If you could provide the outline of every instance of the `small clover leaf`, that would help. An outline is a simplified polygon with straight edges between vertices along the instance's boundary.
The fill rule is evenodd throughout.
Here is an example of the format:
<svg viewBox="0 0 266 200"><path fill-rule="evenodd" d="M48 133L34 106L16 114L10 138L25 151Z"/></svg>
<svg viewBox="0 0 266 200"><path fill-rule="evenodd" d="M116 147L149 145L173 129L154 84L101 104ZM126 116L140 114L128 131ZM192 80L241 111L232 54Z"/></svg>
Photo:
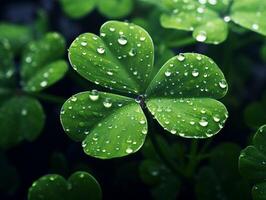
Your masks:
<svg viewBox="0 0 266 200"><path fill-rule="evenodd" d="M24 45L26 45L33 37L32 31L31 31L30 27L29 27L22 25L18 25L7 23L2 22L1 24L0 22L0 39L8 39L10 43L12 51L13 52L17 53L21 50L23 49Z"/></svg>
<svg viewBox="0 0 266 200"><path fill-rule="evenodd" d="M81 34L71 45L69 51L69 58L73 68L88 80L100 85L125 94L130 93L135 99L98 91L84 92L73 96L62 106L61 121L64 129L70 137L77 141L83 141L84 153L100 158L111 158L120 157L137 151L143 144L147 130L146 118L141 108L147 107L163 127L173 134L191 138L204 138L213 136L221 129L228 115L227 111L223 104L216 100L223 97L227 91L227 83L222 73L214 62L207 57L197 54L189 53L176 56L167 61L152 80L154 49L152 41L147 32L139 26L125 22L109 21L101 27L100 37L90 33Z"/></svg>
<svg viewBox="0 0 266 200"><path fill-rule="evenodd" d="M19 143L23 140L33 141L38 137L44 125L45 115L42 107L38 100L34 98L35 92L39 91L51 85L63 77L67 69L67 63L61 59L65 50L65 43L63 38L59 35L55 33L48 33L44 38L39 41L29 43L24 54L20 73L21 77L22 88L17 88L18 82L15 75L16 71L13 61L12 49L7 39L0 40L0 112L0 125L1 129L0 134L0 148L7 149Z"/></svg>
<svg viewBox="0 0 266 200"><path fill-rule="evenodd" d="M243 149L239 157L239 169L241 174L246 178L256 184L252 187L252 195L254 200L260 200L265 199L266 189L266 184L265 180L266 176L266 142L265 144L266 138L266 125L262 125L258 130L256 134L254 135L253 140L253 144Z"/></svg>
<svg viewBox="0 0 266 200"><path fill-rule="evenodd" d="M133 8L134 2L133 0L113 0L109 1L103 0L80 0L76 1L68 0L60 0L61 5L64 12L70 17L76 19L83 17L92 11L93 9L98 8L99 12L103 15L109 18L120 18L129 15ZM115 8L115 13L114 11Z"/></svg>
<svg viewBox="0 0 266 200"><path fill-rule="evenodd" d="M50 174L42 177L35 181L29 189L28 194L28 200L67 200L71 200L75 199L80 200L88 199L99 200L102 198L102 194L100 186L96 179L93 176L86 172L79 171L74 173L70 176L68 180L59 175L55 174Z"/></svg>
<svg viewBox="0 0 266 200"><path fill-rule="evenodd" d="M61 4L63 10L69 17L74 18L80 18L86 15L92 11L95 8L97 0L80 0L76 1L70 0L59 0L59 1Z"/></svg>
<svg viewBox="0 0 266 200"><path fill-rule="evenodd" d="M266 14L265 10L266 6L265 1L255 0L227 0L223 1L191 0L163 0L162 4L165 8L160 20L163 27L189 31L193 31L193 36L197 41L214 44L218 44L222 42L227 38L228 32L228 22L232 21L246 28L264 35L266 35L266 24L265 20Z"/></svg>
<svg viewBox="0 0 266 200"><path fill-rule="evenodd" d="M21 70L22 83L24 91L29 91L33 92L40 91L48 87L56 82L62 78L66 72L68 68L67 64L62 58L65 52L65 41L63 37L57 33L48 33L40 41L30 43L23 54Z"/></svg>

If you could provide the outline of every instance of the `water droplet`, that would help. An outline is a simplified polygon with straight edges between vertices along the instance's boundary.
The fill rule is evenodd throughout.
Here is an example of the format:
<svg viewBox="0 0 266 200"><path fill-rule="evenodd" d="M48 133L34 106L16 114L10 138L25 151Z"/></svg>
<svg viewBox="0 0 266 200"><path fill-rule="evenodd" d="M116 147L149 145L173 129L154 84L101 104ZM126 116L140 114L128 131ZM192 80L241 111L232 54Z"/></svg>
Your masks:
<svg viewBox="0 0 266 200"><path fill-rule="evenodd" d="M112 106L112 102L111 102L110 98L106 98L103 103L104 107L106 108L110 108Z"/></svg>
<svg viewBox="0 0 266 200"><path fill-rule="evenodd" d="M111 76L113 75L113 72L109 71L107 71L107 74Z"/></svg>
<svg viewBox="0 0 266 200"><path fill-rule="evenodd" d="M195 68L192 72L192 76L196 77L199 76L199 71L196 69Z"/></svg>
<svg viewBox="0 0 266 200"><path fill-rule="evenodd" d="M92 101L95 101L99 99L99 94L97 90L92 90L91 94L89 96Z"/></svg>
<svg viewBox="0 0 266 200"><path fill-rule="evenodd" d="M225 22L230 22L231 20L230 16L225 16L224 19Z"/></svg>
<svg viewBox="0 0 266 200"><path fill-rule="evenodd" d="M219 115L215 115L214 114L213 119L215 122L219 122L220 120L220 119Z"/></svg>
<svg viewBox="0 0 266 200"><path fill-rule="evenodd" d="M31 63L32 61L32 59L29 55L27 58L26 56L26 60L25 58L26 63Z"/></svg>
<svg viewBox="0 0 266 200"><path fill-rule="evenodd" d="M71 101L76 102L77 101L77 97L73 96L71 99Z"/></svg>
<svg viewBox="0 0 266 200"><path fill-rule="evenodd" d="M118 43L121 45L126 45L127 43L128 42L126 37L122 35L118 38Z"/></svg>
<svg viewBox="0 0 266 200"><path fill-rule="evenodd" d="M173 128L170 132L173 134L176 134L178 132L174 129Z"/></svg>
<svg viewBox="0 0 266 200"><path fill-rule="evenodd" d="M171 74L171 72L169 71L167 71L164 73L166 77L169 77Z"/></svg>
<svg viewBox="0 0 266 200"><path fill-rule="evenodd" d="M105 53L105 49L103 47L99 47L98 46L97 51L99 54L104 54Z"/></svg>
<svg viewBox="0 0 266 200"><path fill-rule="evenodd" d="M140 41L145 41L146 38L144 37L140 37Z"/></svg>
<svg viewBox="0 0 266 200"><path fill-rule="evenodd" d="M138 122L141 124L145 124L147 122L143 119L142 119Z"/></svg>
<svg viewBox="0 0 266 200"><path fill-rule="evenodd" d="M177 55L177 59L180 61L184 61L185 59L185 58L184 54L180 53L182 54Z"/></svg>
<svg viewBox="0 0 266 200"><path fill-rule="evenodd" d="M133 148L132 150L129 146L126 150L126 154L127 153L129 154L133 152Z"/></svg>
<svg viewBox="0 0 266 200"><path fill-rule="evenodd" d="M219 86L223 89L227 87L227 84L225 80L223 79L219 82Z"/></svg>
<svg viewBox="0 0 266 200"><path fill-rule="evenodd" d="M42 87L48 86L46 85L48 84L47 81L42 81L40 84L41 88Z"/></svg>
<svg viewBox="0 0 266 200"><path fill-rule="evenodd" d="M111 27L108 29L112 32L116 31L115 30L115 28Z"/></svg>
<svg viewBox="0 0 266 200"><path fill-rule="evenodd" d="M206 41L207 38L206 33L205 31L200 31L196 36L196 40L200 42L202 42Z"/></svg>
<svg viewBox="0 0 266 200"><path fill-rule="evenodd" d="M81 46L85 46L83 47L87 46L87 42L81 42Z"/></svg>
<svg viewBox="0 0 266 200"><path fill-rule="evenodd" d="M135 48L133 48L129 51L129 55L133 57L133 56L137 55L135 54L137 53Z"/></svg>
<svg viewBox="0 0 266 200"><path fill-rule="evenodd" d="M26 116L28 112L26 109L22 109L21 111L21 115L24 116Z"/></svg>
<svg viewBox="0 0 266 200"><path fill-rule="evenodd" d="M199 122L199 123L201 126L206 127L208 124L208 122L206 118L204 117L202 117L200 121Z"/></svg>
<svg viewBox="0 0 266 200"><path fill-rule="evenodd" d="M258 30L259 29L259 25L257 24L252 24L252 29L254 30Z"/></svg>

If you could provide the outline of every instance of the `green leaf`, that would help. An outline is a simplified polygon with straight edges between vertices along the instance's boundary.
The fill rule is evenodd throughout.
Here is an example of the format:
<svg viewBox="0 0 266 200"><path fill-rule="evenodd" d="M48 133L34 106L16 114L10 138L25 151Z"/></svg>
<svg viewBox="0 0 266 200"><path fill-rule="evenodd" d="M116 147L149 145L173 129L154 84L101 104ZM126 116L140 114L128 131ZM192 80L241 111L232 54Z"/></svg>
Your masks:
<svg viewBox="0 0 266 200"><path fill-rule="evenodd" d="M264 182L265 183L260 183L255 185L252 189L252 195L254 200L265 200L266 194L266 183Z"/></svg>
<svg viewBox="0 0 266 200"><path fill-rule="evenodd" d="M7 23L2 22L1 24L0 22L0 39L6 39L10 41L12 51L17 53L33 38L32 33L29 27L23 25L19 25Z"/></svg>
<svg viewBox="0 0 266 200"><path fill-rule="evenodd" d="M120 91L139 94L143 92L148 83L148 79L152 71L154 56L154 49L152 40L146 31L140 27L136 25L123 22L113 21L109 21L102 26L100 37L90 33L86 33L79 36L71 45L69 51L69 58L73 68L85 78L102 86L114 89Z"/></svg>
<svg viewBox="0 0 266 200"><path fill-rule="evenodd" d="M100 13L109 18L121 18L126 16L130 14L133 9L134 4L133 0L107 0L109 1L103 0L99 0L98 3L98 8Z"/></svg>
<svg viewBox="0 0 266 200"><path fill-rule="evenodd" d="M94 90L93 91L80 93L71 97L63 106L61 113L61 122L67 134L73 139L77 141L83 141L82 145L86 154L103 159L119 157L127 155L136 152L143 145L147 132L147 124L145 116L139 105L135 101L134 99L108 93L98 92Z"/></svg>
<svg viewBox="0 0 266 200"><path fill-rule="evenodd" d="M210 137L217 133L223 126L228 115L226 108L223 104L214 99L222 98L227 93L227 84L223 75L219 68L212 60L205 56L198 54L188 53L190 54L181 54L169 60L160 70L151 83L147 90L148 99L147 104L148 108L162 126L167 130L174 134L189 138L203 138Z"/></svg>
<svg viewBox="0 0 266 200"><path fill-rule="evenodd" d="M56 174L52 174L44 176L35 181L30 188L28 192L28 200L71 200L75 199L80 200L88 199L99 200L102 198L101 189L99 184L95 178L88 173L79 171L74 173L70 176L68 180L66 180L61 176Z"/></svg>
<svg viewBox="0 0 266 200"><path fill-rule="evenodd" d="M266 181L265 183L266 175L266 125L262 125L258 130L256 134L254 135L253 140L253 144L243 149L239 157L239 170L240 172L243 176L251 181L255 184L252 190L253 199L256 200L261 200L265 199L266 187L265 188Z"/></svg>
<svg viewBox="0 0 266 200"><path fill-rule="evenodd" d="M237 162L240 151L241 150L239 146L233 143L222 143L213 149L211 152L209 163L210 162L209 166L205 166L200 169L198 175L197 181L195 189L196 191L197 199L202 200L217 200L222 199L235 200L237 199L246 200L250 199L248 190L249 188L248 183L242 178L238 172L238 167Z"/></svg>
<svg viewBox="0 0 266 200"><path fill-rule="evenodd" d="M185 0L179 0L175 1L169 0L165 0L164 3L167 8L168 8L168 12L163 13L160 20L163 27L191 31L193 31L193 36L197 41L202 42L214 44L218 44L222 42L227 38L227 34L228 30L226 22L220 18L219 14L215 10L211 9L214 6L209 7L197 1L193 0L183 1Z"/></svg>
<svg viewBox="0 0 266 200"><path fill-rule="evenodd" d="M261 127L260 127L255 135L254 134L253 140L253 144L247 147L243 150L242 151L240 156L239 157L239 168L242 175L248 179L249 179L255 182L264 182L266 177L266 125L265 125Z"/></svg>
<svg viewBox="0 0 266 200"><path fill-rule="evenodd" d="M0 39L0 87L2 88L8 86L8 87L13 86L14 86L14 77L15 69L13 60L13 56L10 44L8 40L4 39Z"/></svg>
<svg viewBox="0 0 266 200"><path fill-rule="evenodd" d="M32 98L24 96L16 96L18 97L13 97L1 103L0 110L0 136L1 134L0 141L0 148L6 149L11 147L17 144L23 140L33 141L37 138L41 131L44 125L44 121L45 117L43 110L39 102Z"/></svg>
<svg viewBox="0 0 266 200"><path fill-rule="evenodd" d="M63 9L63 10L66 14L67 15L72 18L80 18L86 15L92 11L95 8L97 0L74 0L76 1L70 0L60 0L61 5Z"/></svg>
<svg viewBox="0 0 266 200"><path fill-rule="evenodd" d="M62 78L65 74L68 68L67 63L60 59L64 56L65 50L65 41L63 37L57 33L47 33L41 40L30 43L25 51L23 55L21 73L23 89L26 91L33 92L40 91L50 86Z"/></svg>
<svg viewBox="0 0 266 200"><path fill-rule="evenodd" d="M235 23L240 25L255 32L259 33L266 36L266 1L256 0L234 0L231 9L231 17L232 19Z"/></svg>

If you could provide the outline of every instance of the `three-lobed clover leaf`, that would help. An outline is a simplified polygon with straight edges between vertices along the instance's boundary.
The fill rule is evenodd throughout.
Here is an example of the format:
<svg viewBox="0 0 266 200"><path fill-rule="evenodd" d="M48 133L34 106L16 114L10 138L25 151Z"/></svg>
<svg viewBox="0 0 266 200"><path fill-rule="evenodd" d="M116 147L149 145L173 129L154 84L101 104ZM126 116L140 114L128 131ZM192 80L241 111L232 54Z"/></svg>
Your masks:
<svg viewBox="0 0 266 200"><path fill-rule="evenodd" d="M164 10L160 20L163 27L189 31L193 31L193 36L197 41L214 44L218 44L222 42L227 38L228 32L228 23L231 21L241 26L266 36L266 2L259 0L185 0L163 0L161 4L164 8Z"/></svg>
<svg viewBox="0 0 266 200"><path fill-rule="evenodd" d="M45 37L38 41L30 42L27 46L22 59L22 63L20 67L20 81L16 80L16 69L13 60L12 50L8 39L0 40L0 122L0 136L0 148L7 149L17 144L23 140L33 141L38 137L44 125L45 115L42 107L38 100L33 97L35 93L41 91L54 83L63 77L68 68L67 63L61 59L65 51L65 42L61 35L54 33L48 33ZM21 84L21 88L17 88L18 82Z"/></svg>
<svg viewBox="0 0 266 200"><path fill-rule="evenodd" d="M126 16L132 11L134 2L132 1L134 0L113 0L109 1L103 0L80 0L76 1L68 0L60 0L60 2L65 13L70 17L75 19L83 17L92 11L93 9L98 8L99 12L103 15L109 18L120 18Z"/></svg>
<svg viewBox="0 0 266 200"><path fill-rule="evenodd" d="M74 40L69 49L69 57L71 64L76 71L86 79L109 89L115 94L93 90L76 94L66 101L62 108L61 115L61 122L66 133L73 139L77 141L82 141L82 145L86 154L102 159L120 157L136 152L143 145L147 132L147 120L142 110L147 108L160 124L167 130L173 134L189 138L204 138L213 136L222 128L228 115L225 106L215 99L222 98L227 92L227 83L222 73L215 63L209 58L200 54L190 53L177 55L166 62L153 78L154 58L154 49L152 40L147 32L139 26L124 22L110 21L101 26L100 37L90 33L83 34ZM121 93L128 96L130 97L121 96Z"/></svg>
<svg viewBox="0 0 266 200"><path fill-rule="evenodd" d="M265 199L266 189L266 181L265 183L266 175L266 125L262 125L258 130L256 134L254 135L253 140L253 144L243 149L239 157L239 169L241 174L246 178L251 181L255 184L252 189L252 195L254 200L261 200Z"/></svg>
<svg viewBox="0 0 266 200"><path fill-rule="evenodd" d="M80 200L89 199L98 200L102 199L102 193L101 188L98 182L93 176L86 172L79 171L74 173L66 180L62 176L55 174L50 174L42 177L35 181L29 189L28 194L28 200L74 200L72 199Z"/></svg>

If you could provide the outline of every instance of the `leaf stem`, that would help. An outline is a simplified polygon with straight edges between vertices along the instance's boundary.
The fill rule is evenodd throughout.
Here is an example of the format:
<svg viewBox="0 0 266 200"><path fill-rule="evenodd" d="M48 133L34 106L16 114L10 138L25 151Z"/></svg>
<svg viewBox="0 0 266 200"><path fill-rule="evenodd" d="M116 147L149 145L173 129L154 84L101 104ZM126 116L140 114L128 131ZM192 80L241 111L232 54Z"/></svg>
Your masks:
<svg viewBox="0 0 266 200"><path fill-rule="evenodd" d="M189 159L186 171L187 177L191 178L193 174L198 163L198 157L197 153L198 149L198 141L195 139L194 138L191 142L190 148L190 152L188 156Z"/></svg>

